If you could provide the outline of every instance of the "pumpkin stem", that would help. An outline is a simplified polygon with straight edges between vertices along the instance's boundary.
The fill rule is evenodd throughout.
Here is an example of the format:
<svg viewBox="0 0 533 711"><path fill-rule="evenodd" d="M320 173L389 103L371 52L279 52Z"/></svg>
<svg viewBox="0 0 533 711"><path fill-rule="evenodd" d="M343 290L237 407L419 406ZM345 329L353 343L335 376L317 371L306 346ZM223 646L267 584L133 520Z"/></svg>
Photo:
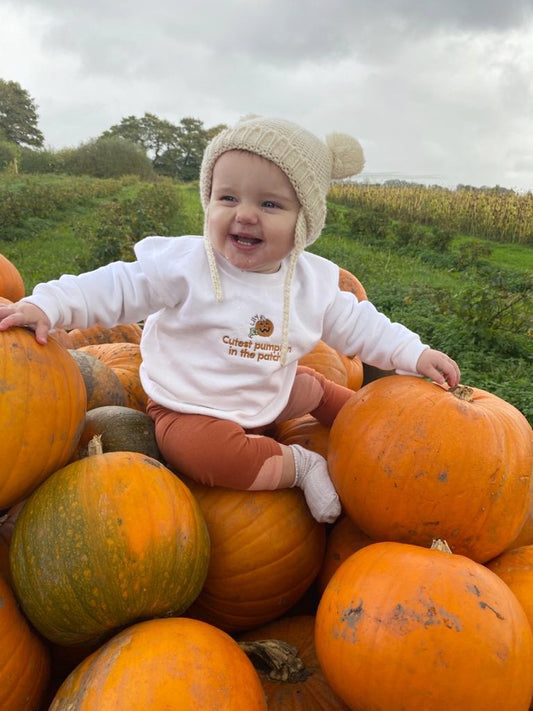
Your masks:
<svg viewBox="0 0 533 711"><path fill-rule="evenodd" d="M445 540L438 539L434 539L430 548L432 550L439 550L439 551L451 554L452 551L448 544Z"/></svg>
<svg viewBox="0 0 533 711"><path fill-rule="evenodd" d="M471 402L474 400L474 390L469 386L460 384L449 389L448 393L449 392L459 399L464 401Z"/></svg>
<svg viewBox="0 0 533 711"><path fill-rule="evenodd" d="M250 642L242 641L238 643L241 649L245 652L256 669L265 673L272 680L294 683L304 681L311 673L305 667L303 662L298 656L298 650L293 646L281 640L268 639Z"/></svg>
<svg viewBox="0 0 533 711"><path fill-rule="evenodd" d="M103 453L102 436L96 433L91 439L88 444L87 451L87 455L90 456Z"/></svg>

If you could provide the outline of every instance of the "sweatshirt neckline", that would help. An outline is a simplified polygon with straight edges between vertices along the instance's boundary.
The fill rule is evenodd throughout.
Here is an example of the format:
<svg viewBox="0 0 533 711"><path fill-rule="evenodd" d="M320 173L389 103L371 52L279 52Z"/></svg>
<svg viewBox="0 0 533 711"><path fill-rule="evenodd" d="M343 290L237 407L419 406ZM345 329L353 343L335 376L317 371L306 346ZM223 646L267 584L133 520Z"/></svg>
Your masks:
<svg viewBox="0 0 533 711"><path fill-rule="evenodd" d="M215 257L217 265L221 272L233 279L246 283L272 285L283 284L287 270L287 257L282 261L279 271L267 273L242 270L234 266L229 262L225 258L215 251Z"/></svg>

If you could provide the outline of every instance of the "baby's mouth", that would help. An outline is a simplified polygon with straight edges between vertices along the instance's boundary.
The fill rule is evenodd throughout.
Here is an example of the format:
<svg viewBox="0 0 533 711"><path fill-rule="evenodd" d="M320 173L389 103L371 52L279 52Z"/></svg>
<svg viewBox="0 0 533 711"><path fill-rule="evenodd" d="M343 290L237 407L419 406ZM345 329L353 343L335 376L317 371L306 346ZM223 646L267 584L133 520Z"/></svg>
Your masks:
<svg viewBox="0 0 533 711"><path fill-rule="evenodd" d="M231 237L232 241L236 244L246 247L254 246L261 243L263 241L259 238L256 238L252 236L235 234L232 234Z"/></svg>

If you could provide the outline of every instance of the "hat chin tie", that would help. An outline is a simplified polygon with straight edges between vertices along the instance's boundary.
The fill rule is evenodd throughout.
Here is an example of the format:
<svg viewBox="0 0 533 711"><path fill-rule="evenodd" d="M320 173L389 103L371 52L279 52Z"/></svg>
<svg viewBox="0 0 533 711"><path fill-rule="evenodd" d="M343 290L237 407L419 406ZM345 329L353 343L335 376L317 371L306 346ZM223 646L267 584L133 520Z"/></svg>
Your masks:
<svg viewBox="0 0 533 711"><path fill-rule="evenodd" d="M282 340L280 358L280 365L285 365L288 353L289 342L289 320L290 308L291 284L295 269L297 260L299 256L305 248L307 241L307 225L304 212L302 208L300 208L295 227L295 243L290 258L289 264L285 278L284 286L283 305Z"/></svg>

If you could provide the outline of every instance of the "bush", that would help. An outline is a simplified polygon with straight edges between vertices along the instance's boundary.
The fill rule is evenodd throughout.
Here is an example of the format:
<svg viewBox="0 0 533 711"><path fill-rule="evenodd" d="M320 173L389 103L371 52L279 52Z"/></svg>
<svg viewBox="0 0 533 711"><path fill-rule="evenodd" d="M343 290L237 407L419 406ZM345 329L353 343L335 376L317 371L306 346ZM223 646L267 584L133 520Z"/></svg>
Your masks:
<svg viewBox="0 0 533 711"><path fill-rule="evenodd" d="M111 261L120 260L131 261L134 257L133 246L138 240L150 234L164 235L169 233L171 224L180 207L180 198L175 184L170 179L161 179L156 182L141 186L134 196L123 201L114 201L105 203L96 212L89 237L80 233L80 238L88 241L90 245L90 255L80 266L84 270L94 269Z"/></svg>
<svg viewBox="0 0 533 711"><path fill-rule="evenodd" d="M0 170L4 170L11 165L15 165L18 157L19 151L18 146L10 142L4 141L0 141Z"/></svg>
<svg viewBox="0 0 533 711"><path fill-rule="evenodd" d="M117 137L96 139L80 146L76 149L71 149L61 152L62 159L64 163L65 172L72 175L87 175L98 178L116 178L128 175L135 175L142 179L150 179L153 175L151 161L141 147L134 143Z"/></svg>
<svg viewBox="0 0 533 711"><path fill-rule="evenodd" d="M19 170L21 173L34 174L60 174L64 172L64 162L61 153L56 152L49 150L35 150L28 148L22 148L20 154Z"/></svg>

